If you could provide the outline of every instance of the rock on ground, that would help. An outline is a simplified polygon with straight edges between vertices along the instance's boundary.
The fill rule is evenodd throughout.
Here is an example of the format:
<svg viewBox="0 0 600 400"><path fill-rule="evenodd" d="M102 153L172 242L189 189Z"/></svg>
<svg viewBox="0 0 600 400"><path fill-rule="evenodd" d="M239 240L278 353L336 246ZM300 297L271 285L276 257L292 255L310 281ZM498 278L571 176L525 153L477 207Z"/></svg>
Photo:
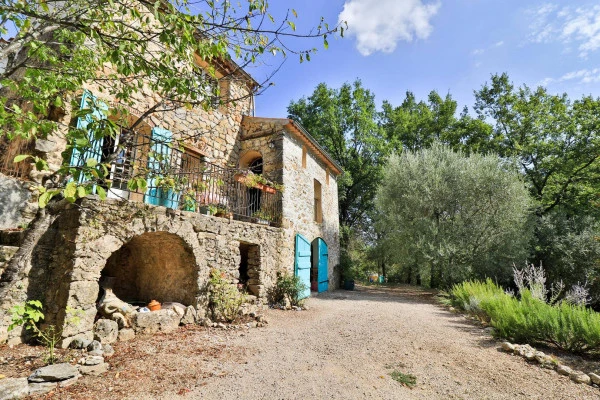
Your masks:
<svg viewBox="0 0 600 400"><path fill-rule="evenodd" d="M152 334L159 331L164 332L170 332L176 329L179 325L181 318L177 313L169 309L163 309L152 312L139 313L135 314L132 321L134 330L136 334Z"/></svg>
<svg viewBox="0 0 600 400"><path fill-rule="evenodd" d="M31 382L53 382L60 381L72 378L78 375L78 371L76 367L70 364L66 363L62 363L60 364L55 364L40 368L36 370L29 376L28 381Z"/></svg>
<svg viewBox="0 0 600 400"><path fill-rule="evenodd" d="M133 339L135 336L135 331L132 329L121 329L119 332L118 336L118 340L121 341L127 341Z"/></svg>
<svg viewBox="0 0 600 400"><path fill-rule="evenodd" d="M112 320L104 319L99 319L94 325L93 332L94 330L94 339L98 341L102 344L108 344L116 342L118 337L119 327L117 322Z"/></svg>
<svg viewBox="0 0 600 400"><path fill-rule="evenodd" d="M109 367L109 363L99 363L101 364L91 365L80 365L79 368L79 372L83 375L90 375L97 376L102 374L108 371Z"/></svg>
<svg viewBox="0 0 600 400"><path fill-rule="evenodd" d="M11 400L17 398L21 398L27 396L29 393L29 384L27 378L5 378L0 381L0 400Z"/></svg>

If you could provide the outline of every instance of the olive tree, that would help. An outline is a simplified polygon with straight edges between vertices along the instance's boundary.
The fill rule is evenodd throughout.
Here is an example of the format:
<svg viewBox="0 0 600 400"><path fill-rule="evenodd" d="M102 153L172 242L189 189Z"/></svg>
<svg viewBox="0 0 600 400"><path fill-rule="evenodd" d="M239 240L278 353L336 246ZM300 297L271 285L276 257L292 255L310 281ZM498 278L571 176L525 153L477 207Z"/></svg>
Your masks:
<svg viewBox="0 0 600 400"><path fill-rule="evenodd" d="M460 151L456 152L441 144L435 144L430 148L390 156L383 178L377 194L377 205L380 217L377 223L382 231L387 232L383 244L386 252L394 257L394 261L411 270L417 281L432 287L446 287L463 279L491 277L503 283L510 280L512 263L522 263L527 257L531 232L529 219L532 203L524 183L515 167L495 156L474 154L467 156Z"/></svg>

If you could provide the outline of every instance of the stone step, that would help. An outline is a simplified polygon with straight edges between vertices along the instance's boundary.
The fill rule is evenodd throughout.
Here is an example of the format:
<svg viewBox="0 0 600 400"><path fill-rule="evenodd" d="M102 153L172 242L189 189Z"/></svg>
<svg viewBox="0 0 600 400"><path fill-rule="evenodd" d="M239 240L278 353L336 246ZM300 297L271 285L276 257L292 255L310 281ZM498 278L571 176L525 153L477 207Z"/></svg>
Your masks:
<svg viewBox="0 0 600 400"><path fill-rule="evenodd" d="M8 246L0 245L0 276L1 276L5 268L8 263L19 249L19 247L13 246Z"/></svg>
<svg viewBox="0 0 600 400"><path fill-rule="evenodd" d="M0 246L14 246L18 247L22 245L24 238L25 238L26 230L0 230Z"/></svg>

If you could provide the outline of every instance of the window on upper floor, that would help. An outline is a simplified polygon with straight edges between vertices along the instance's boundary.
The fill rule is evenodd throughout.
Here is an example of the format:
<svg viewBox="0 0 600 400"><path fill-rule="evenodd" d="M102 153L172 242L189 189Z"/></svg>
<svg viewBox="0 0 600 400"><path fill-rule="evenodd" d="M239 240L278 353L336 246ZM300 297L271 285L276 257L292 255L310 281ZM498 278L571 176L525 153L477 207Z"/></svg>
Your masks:
<svg viewBox="0 0 600 400"><path fill-rule="evenodd" d="M322 211L322 186L319 181L315 179L314 182L314 222L321 223L323 218Z"/></svg>
<svg viewBox="0 0 600 400"><path fill-rule="evenodd" d="M303 146L302 149L302 168L306 168L307 164L307 150L306 146Z"/></svg>

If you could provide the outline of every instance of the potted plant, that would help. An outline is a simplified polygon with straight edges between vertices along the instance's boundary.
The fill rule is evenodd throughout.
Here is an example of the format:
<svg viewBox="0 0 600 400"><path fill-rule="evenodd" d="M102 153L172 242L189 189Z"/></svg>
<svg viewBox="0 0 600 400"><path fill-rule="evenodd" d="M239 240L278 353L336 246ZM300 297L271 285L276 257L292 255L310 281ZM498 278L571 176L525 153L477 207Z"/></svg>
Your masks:
<svg viewBox="0 0 600 400"><path fill-rule="evenodd" d="M253 222L265 225L269 225L272 219L271 215L261 210L258 210L252 214L252 222Z"/></svg>
<svg viewBox="0 0 600 400"><path fill-rule="evenodd" d="M217 206L212 204L208 204L210 205L203 205L199 207L199 212L202 214L211 216L216 214L217 212Z"/></svg>
<svg viewBox="0 0 600 400"><path fill-rule="evenodd" d="M267 179L261 174L255 174L250 171L245 171L234 175L234 179L238 182L245 184L248 188L255 188L263 191L267 193L273 194L277 191L283 191L283 185L271 182Z"/></svg>
<svg viewBox="0 0 600 400"><path fill-rule="evenodd" d="M215 211L214 215L218 217L229 218L231 218L233 216L226 205L222 204L218 204L216 207L216 211Z"/></svg>

